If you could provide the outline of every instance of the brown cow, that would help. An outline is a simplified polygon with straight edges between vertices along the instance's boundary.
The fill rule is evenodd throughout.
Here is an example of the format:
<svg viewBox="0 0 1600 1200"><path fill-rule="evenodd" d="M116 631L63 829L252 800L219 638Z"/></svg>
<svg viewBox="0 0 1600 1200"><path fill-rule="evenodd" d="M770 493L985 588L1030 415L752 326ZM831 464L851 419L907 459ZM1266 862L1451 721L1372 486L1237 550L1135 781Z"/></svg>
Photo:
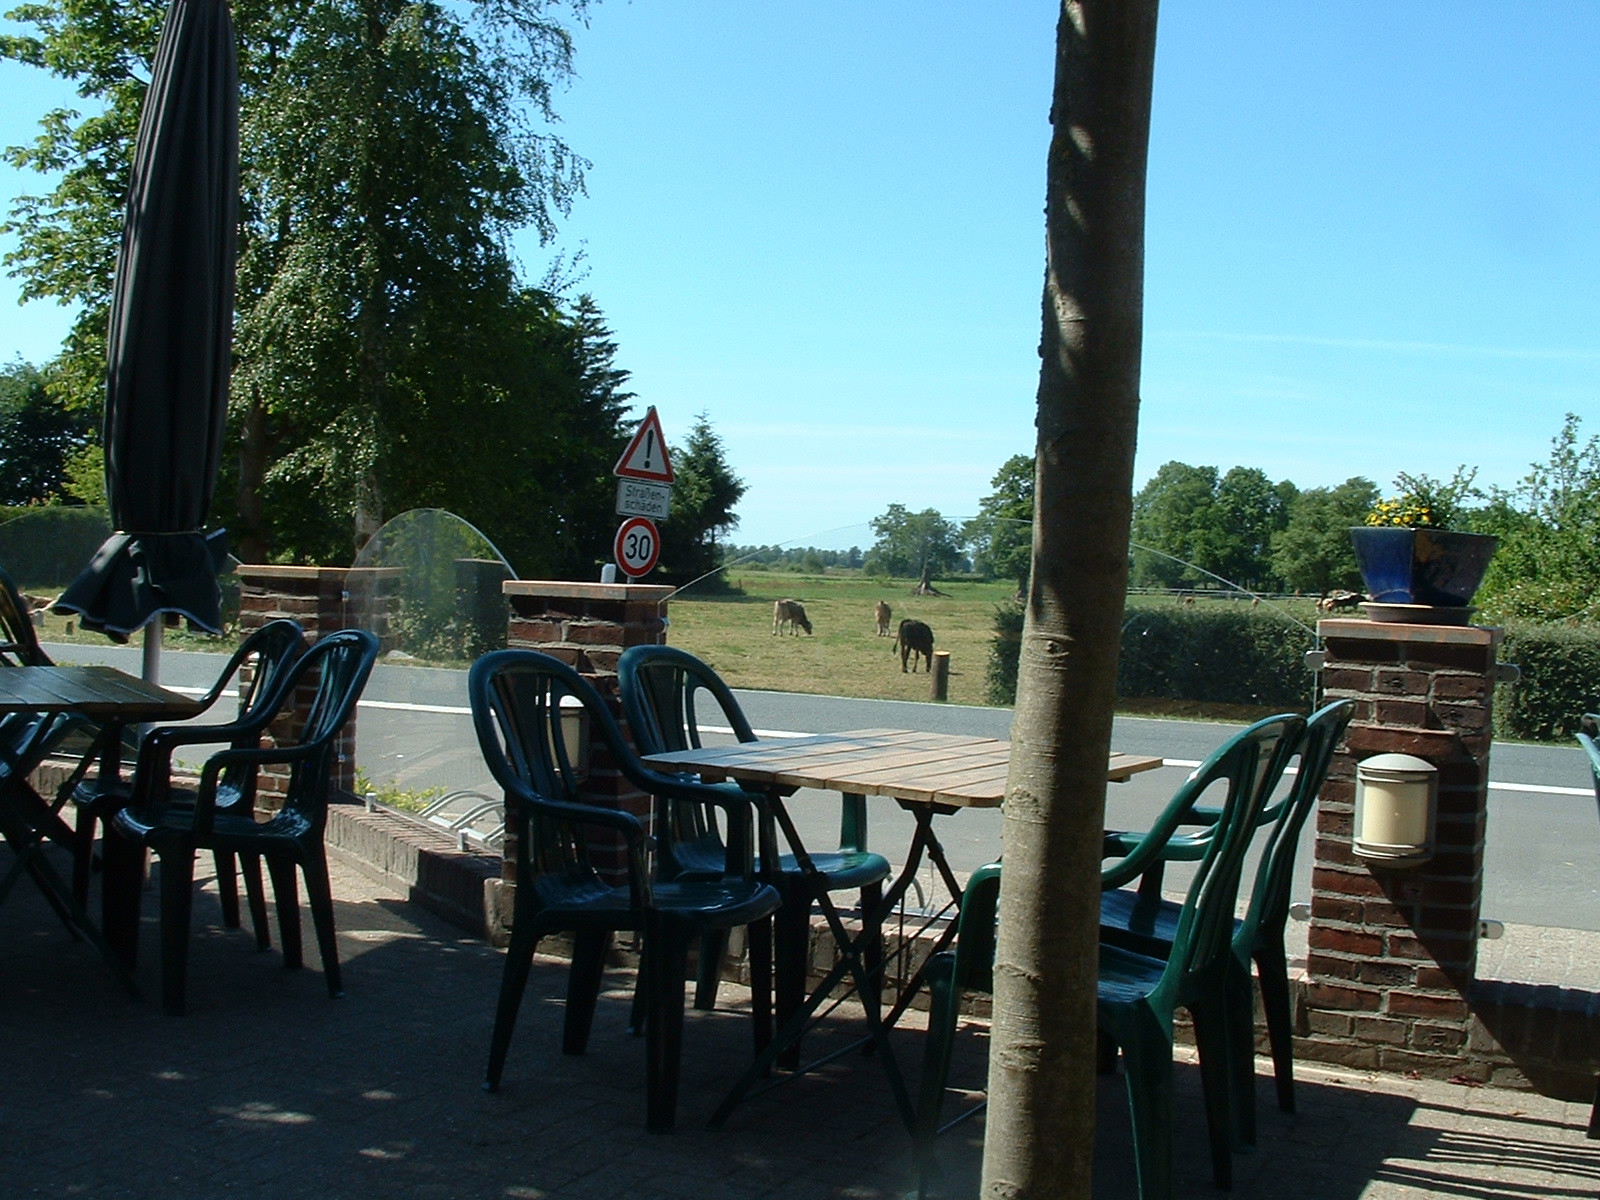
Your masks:
<svg viewBox="0 0 1600 1200"><path fill-rule="evenodd" d="M891 608L887 602L880 600L875 605L876 634L880 637L890 635Z"/></svg>
<svg viewBox="0 0 1600 1200"><path fill-rule="evenodd" d="M807 617L802 604L792 599L780 599L775 602L773 614L773 634L778 635L786 624L791 634L797 636L802 627L808 636L813 633L813 628Z"/></svg>
<svg viewBox="0 0 1600 1200"><path fill-rule="evenodd" d="M911 674L916 672L916 655L921 655L926 670L931 674L931 661L934 645L934 638L930 627L921 621L904 619L899 624L896 642L902 662L902 672L906 673L909 658Z"/></svg>

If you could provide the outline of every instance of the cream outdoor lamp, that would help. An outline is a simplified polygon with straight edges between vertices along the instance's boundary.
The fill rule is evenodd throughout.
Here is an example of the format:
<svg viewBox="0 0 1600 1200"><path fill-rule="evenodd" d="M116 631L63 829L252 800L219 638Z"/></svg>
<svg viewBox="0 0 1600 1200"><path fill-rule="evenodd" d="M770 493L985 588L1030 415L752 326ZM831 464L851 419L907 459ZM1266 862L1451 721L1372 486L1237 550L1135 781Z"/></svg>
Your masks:
<svg viewBox="0 0 1600 1200"><path fill-rule="evenodd" d="M1357 856L1393 867L1409 867L1423 864L1433 857L1437 803L1438 773L1435 765L1414 756L1390 753L1369 757L1358 764L1355 796L1353 850Z"/></svg>

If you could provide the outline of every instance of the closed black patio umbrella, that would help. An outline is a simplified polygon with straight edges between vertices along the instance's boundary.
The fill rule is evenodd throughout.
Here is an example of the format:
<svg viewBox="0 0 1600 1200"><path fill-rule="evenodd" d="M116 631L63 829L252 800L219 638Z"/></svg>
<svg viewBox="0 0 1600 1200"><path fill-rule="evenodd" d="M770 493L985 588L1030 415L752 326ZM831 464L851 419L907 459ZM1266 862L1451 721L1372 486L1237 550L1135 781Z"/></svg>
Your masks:
<svg viewBox="0 0 1600 1200"><path fill-rule="evenodd" d="M107 391L103 435L113 533L55 605L81 614L83 625L122 640L166 611L179 613L206 630L220 632L220 593L216 576L223 553L220 538L202 533L216 482L226 415L232 337L238 197L238 93L234 31L226 0L171 0L160 36L151 84L143 105L110 314Z"/></svg>

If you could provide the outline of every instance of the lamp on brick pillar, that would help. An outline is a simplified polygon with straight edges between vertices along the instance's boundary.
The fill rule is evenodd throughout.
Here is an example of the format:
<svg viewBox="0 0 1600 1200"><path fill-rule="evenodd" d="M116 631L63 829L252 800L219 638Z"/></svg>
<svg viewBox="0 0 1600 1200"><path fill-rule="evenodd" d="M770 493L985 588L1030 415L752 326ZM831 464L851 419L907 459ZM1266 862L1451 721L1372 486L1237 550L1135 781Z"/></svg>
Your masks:
<svg viewBox="0 0 1600 1200"><path fill-rule="evenodd" d="M1328 655L1321 678L1328 698L1352 697L1358 710L1319 799L1307 967L1308 985L1299 1050L1304 1056L1359 1067L1458 1075L1470 1019L1468 992L1475 974L1484 845L1493 682L1501 676L1495 662L1500 629L1327 619L1317 625ZM1403 796L1431 774L1435 790L1432 858L1401 854L1398 861L1360 855L1356 843L1401 845L1397 823L1417 832L1416 808L1388 808L1388 830L1379 819L1392 794L1374 810L1370 792L1357 825L1358 762L1374 777L1367 787L1394 788L1396 779L1382 779L1384 762L1396 754L1422 761L1397 780Z"/></svg>
<svg viewBox="0 0 1600 1200"><path fill-rule="evenodd" d="M506 646L540 650L568 664L596 686L631 741L617 693L616 664L624 650L635 645L653 645L665 642L666 602L674 589L655 585L526 580L507 580L501 588L509 604ZM627 781L606 747L590 743L583 793L589 801L630 812L649 823L653 801ZM508 818L501 879L488 881L489 937L502 944L507 935L514 903L515 822ZM596 853L596 866L623 878L626 871L620 841L611 851L611 861Z"/></svg>
<svg viewBox="0 0 1600 1200"><path fill-rule="evenodd" d="M1433 858L1437 802L1437 769L1426 760L1403 754L1379 754L1361 761L1357 766L1352 846L1356 856L1392 867L1418 866Z"/></svg>

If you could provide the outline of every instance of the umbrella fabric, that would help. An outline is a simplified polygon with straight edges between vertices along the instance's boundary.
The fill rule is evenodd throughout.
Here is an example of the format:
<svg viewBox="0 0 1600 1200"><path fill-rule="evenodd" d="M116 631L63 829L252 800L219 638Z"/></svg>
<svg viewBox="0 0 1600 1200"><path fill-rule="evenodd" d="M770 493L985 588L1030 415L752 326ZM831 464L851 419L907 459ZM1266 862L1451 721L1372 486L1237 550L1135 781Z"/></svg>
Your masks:
<svg viewBox="0 0 1600 1200"><path fill-rule="evenodd" d="M111 307L104 434L107 492L115 532L57 602L57 608L82 613L82 625L122 639L163 612L177 612L210 631L221 630L217 560L202 531L214 490L226 417L232 335L238 195L238 97L234 32L226 0L172 0L157 49L152 81L141 112L131 186Z"/></svg>

